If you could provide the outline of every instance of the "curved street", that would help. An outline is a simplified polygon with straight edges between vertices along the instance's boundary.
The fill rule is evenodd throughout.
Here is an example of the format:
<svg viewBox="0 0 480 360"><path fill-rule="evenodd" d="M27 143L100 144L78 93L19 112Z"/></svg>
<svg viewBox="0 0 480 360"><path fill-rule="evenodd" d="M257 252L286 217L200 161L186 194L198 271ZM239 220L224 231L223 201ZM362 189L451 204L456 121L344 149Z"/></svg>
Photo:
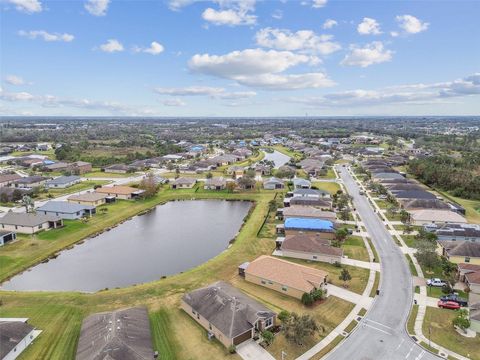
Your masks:
<svg viewBox="0 0 480 360"><path fill-rule="evenodd" d="M337 171L349 193L353 198L353 203L363 222L381 259L381 271L380 294L376 298L371 308L355 330L349 337L327 356L327 359L357 359L361 360L374 359L404 359L408 360L435 359L440 358L418 346L407 333L405 327L413 298L412 279L405 257L396 244L382 222L376 214L365 196L360 195L358 186L346 167L337 166Z"/></svg>

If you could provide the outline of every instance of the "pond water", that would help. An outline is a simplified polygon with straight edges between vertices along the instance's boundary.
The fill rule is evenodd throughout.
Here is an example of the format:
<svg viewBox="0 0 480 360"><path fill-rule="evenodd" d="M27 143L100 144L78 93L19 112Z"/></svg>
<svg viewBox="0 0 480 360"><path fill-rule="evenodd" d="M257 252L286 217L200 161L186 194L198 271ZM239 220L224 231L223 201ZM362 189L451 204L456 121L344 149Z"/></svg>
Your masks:
<svg viewBox="0 0 480 360"><path fill-rule="evenodd" d="M158 206L152 211L144 215L135 217L112 229L60 253L58 257L47 262L40 264L2 284L1 288L7 290L30 291L36 290L93 292L106 288L124 287L159 279L165 275L175 274L197 266L214 257L226 249L239 230L251 206L249 201L193 200L191 201L174 201Z"/></svg>
<svg viewBox="0 0 480 360"><path fill-rule="evenodd" d="M275 166L273 166L277 169L290 161L290 157L274 149L273 153L271 153L265 152L265 155L264 160L274 161Z"/></svg>

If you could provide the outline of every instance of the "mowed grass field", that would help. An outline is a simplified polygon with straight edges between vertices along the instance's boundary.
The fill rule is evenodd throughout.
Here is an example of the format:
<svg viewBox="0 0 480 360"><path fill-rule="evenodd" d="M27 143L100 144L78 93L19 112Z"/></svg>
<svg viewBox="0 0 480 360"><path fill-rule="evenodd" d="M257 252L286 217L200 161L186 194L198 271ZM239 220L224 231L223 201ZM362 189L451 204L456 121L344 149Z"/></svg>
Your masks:
<svg viewBox="0 0 480 360"><path fill-rule="evenodd" d="M0 317L29 317L29 323L44 331L19 359L74 359L83 318L93 313L135 306L147 306L149 310L154 348L159 351L163 359L239 359L238 355L231 355L217 342L208 340L206 331L179 308L180 300L184 293L219 280L229 281L247 291L251 291L261 301L274 310L282 309L310 313L325 327L325 331L317 334L310 341L314 342L322 338L342 320L354 305L333 297L312 308L305 308L298 300L245 282L237 277L237 264L252 260L262 254L271 254L275 246L274 239L257 236L268 213L268 204L275 197L275 192L259 190L245 192L223 193L189 190L176 191L165 188L156 196L144 201L122 201L108 206L105 214L100 213L85 223L80 221L68 221L63 229L48 231L35 236L21 236L21 240L0 249L0 278L4 279L34 264L80 240L161 203L176 199L216 199L249 200L255 203L235 241L229 249L203 264L185 272L149 283L120 289L113 289L90 294L70 292L12 292L0 291ZM353 278L349 289L360 293L366 284L368 270L351 268ZM338 279L339 269L327 264L308 264L315 267L323 266L329 271L334 282L341 283ZM301 353L306 349L287 343L292 354ZM276 354L282 346L281 337L277 337L278 343L269 350Z"/></svg>

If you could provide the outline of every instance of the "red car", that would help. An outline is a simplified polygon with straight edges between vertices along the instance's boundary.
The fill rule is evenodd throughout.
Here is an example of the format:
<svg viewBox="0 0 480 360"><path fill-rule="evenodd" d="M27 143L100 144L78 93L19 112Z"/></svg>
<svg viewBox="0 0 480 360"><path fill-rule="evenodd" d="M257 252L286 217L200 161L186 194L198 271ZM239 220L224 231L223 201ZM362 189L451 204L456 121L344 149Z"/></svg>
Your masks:
<svg viewBox="0 0 480 360"><path fill-rule="evenodd" d="M453 309L455 310L460 309L460 305L456 302L450 301L444 301L440 300L439 302L438 300L438 307L441 308L449 309Z"/></svg>

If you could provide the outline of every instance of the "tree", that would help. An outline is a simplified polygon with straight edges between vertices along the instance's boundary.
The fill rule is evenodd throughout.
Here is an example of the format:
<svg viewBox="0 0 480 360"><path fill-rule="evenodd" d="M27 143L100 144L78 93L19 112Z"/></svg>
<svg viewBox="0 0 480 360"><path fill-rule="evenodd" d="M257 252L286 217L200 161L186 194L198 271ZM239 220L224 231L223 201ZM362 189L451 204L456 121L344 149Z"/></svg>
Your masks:
<svg viewBox="0 0 480 360"><path fill-rule="evenodd" d="M256 183L256 181L252 178L248 176L242 176L242 177L238 179L238 184L241 188L245 189L249 189L254 187Z"/></svg>
<svg viewBox="0 0 480 360"><path fill-rule="evenodd" d="M269 211L273 212L274 211L277 209L277 204L275 199L273 199L269 201Z"/></svg>
<svg viewBox="0 0 480 360"><path fill-rule="evenodd" d="M298 345L302 345L306 337L313 336L319 329L319 327L314 319L309 315L304 315L300 316L293 311L288 318L284 323L284 332L286 339L292 341Z"/></svg>
<svg viewBox="0 0 480 360"><path fill-rule="evenodd" d="M236 183L234 181L230 181L226 183L226 186L227 192L232 193L235 189L236 187Z"/></svg>
<svg viewBox="0 0 480 360"><path fill-rule="evenodd" d="M261 335L263 339L267 345L271 345L273 343L274 339L274 335L271 331L267 330L264 330L261 334Z"/></svg>
<svg viewBox="0 0 480 360"><path fill-rule="evenodd" d="M420 229L418 234L415 237L415 247L417 251L415 255L420 264L424 266L429 269L431 269L438 265L439 265L440 259L436 251L437 244L436 243L437 236L433 233L428 232L422 229Z"/></svg>
<svg viewBox="0 0 480 360"><path fill-rule="evenodd" d="M411 218L409 211L408 213L405 209L401 209L399 213L400 221L405 225L410 224Z"/></svg>
<svg viewBox="0 0 480 360"><path fill-rule="evenodd" d="M283 322L288 321L289 317L290 317L290 313L288 311L284 310L283 310L278 314L278 318L283 324Z"/></svg>
<svg viewBox="0 0 480 360"><path fill-rule="evenodd" d="M145 178L140 181L139 188L143 190L144 190L143 197L148 198L155 196L158 190L158 186L152 173L149 173Z"/></svg>
<svg viewBox="0 0 480 360"><path fill-rule="evenodd" d="M326 289L325 291L321 289L316 289L312 291L311 294L314 300L315 301L320 300L325 298L326 294Z"/></svg>
<svg viewBox="0 0 480 360"><path fill-rule="evenodd" d="M347 282L351 280L352 278L348 270L349 269L343 268L339 277L339 279L343 281L344 283L344 287L348 287Z"/></svg>
<svg viewBox="0 0 480 360"><path fill-rule="evenodd" d="M345 240L349 234L348 229L344 227L340 228L335 231L335 239L340 242L346 241Z"/></svg>
<svg viewBox="0 0 480 360"><path fill-rule="evenodd" d="M470 323L468 311L465 309L460 309L456 318L454 318L452 322L454 326L458 327L465 332L470 327L471 323Z"/></svg>
<svg viewBox="0 0 480 360"><path fill-rule="evenodd" d="M34 210L34 202L30 196L26 195L24 195L22 199L22 206L24 206L26 210L27 213L35 211Z"/></svg>
<svg viewBox="0 0 480 360"><path fill-rule="evenodd" d="M3 203L8 203L9 201L9 197L7 193L3 192L0 195L0 202Z"/></svg>
<svg viewBox="0 0 480 360"><path fill-rule="evenodd" d="M213 176L214 175L210 172L209 171L206 175L206 179L211 179Z"/></svg>

